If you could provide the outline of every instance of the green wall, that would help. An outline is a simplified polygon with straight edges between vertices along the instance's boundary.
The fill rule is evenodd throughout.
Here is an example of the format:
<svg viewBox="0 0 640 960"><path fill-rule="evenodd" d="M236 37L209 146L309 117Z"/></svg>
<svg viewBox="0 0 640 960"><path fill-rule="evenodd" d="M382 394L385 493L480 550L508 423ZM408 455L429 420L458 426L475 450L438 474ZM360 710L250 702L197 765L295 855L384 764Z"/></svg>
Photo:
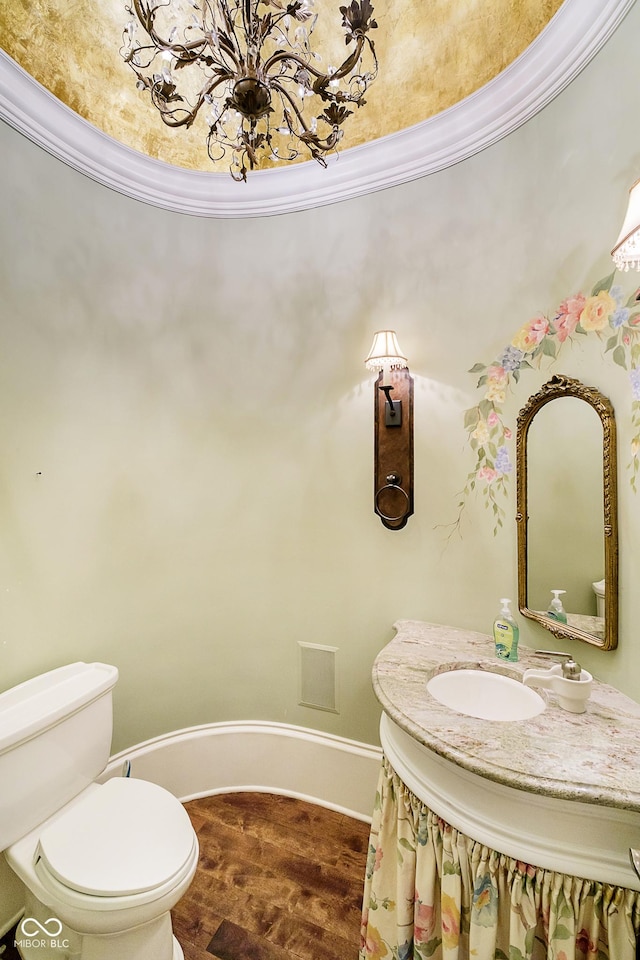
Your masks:
<svg viewBox="0 0 640 960"><path fill-rule="evenodd" d="M100 659L119 666L114 749L191 724L240 718L287 721L370 742L377 740L378 708L370 686L371 661L391 636L395 619L416 618L489 631L501 597L516 595L515 490L511 491L505 528L494 537L491 518L480 500L470 501L459 536L446 537L472 460L463 426L464 410L478 401L471 365L491 360L522 323L607 274L629 187L640 174L638 34L640 11L636 6L601 53L542 113L500 143L445 171L371 196L293 215L241 221L206 220L171 214L120 196L69 169L5 125L0 126L2 165L0 192L0 688L74 659ZM640 700L640 652L637 639L640 500L630 492L624 467L630 431L630 389L624 372L603 357L600 342L586 337L554 367L524 375L506 403L510 418L554 370L578 377L611 397L618 416L620 446L621 645L613 654L568 644L594 674ZM416 513L402 532L388 532L372 514L373 381L362 366L374 330L394 327L415 375ZM300 640L338 646L339 715L298 706L298 647ZM521 641L549 647L551 637L535 625L522 622Z"/></svg>

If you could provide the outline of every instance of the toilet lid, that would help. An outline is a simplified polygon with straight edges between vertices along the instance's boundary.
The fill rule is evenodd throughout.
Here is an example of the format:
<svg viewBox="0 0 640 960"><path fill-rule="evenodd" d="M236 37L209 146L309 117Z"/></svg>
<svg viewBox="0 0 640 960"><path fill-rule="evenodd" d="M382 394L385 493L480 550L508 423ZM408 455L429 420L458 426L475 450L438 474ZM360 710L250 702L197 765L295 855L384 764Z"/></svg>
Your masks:
<svg viewBox="0 0 640 960"><path fill-rule="evenodd" d="M195 835L189 818L182 804L164 788L150 782L129 778L115 778L89 793L41 832L39 839L39 853L50 873L71 889L97 896L123 896L146 892L166 883L183 868L193 850Z"/></svg>

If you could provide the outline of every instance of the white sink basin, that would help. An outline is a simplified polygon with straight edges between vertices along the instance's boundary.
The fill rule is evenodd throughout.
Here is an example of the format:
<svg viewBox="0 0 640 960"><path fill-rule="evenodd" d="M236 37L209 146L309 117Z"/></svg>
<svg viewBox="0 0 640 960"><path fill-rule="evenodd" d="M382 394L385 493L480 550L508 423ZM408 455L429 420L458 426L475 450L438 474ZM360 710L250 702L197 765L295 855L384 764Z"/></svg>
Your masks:
<svg viewBox="0 0 640 960"><path fill-rule="evenodd" d="M487 671L471 669L461 669L443 672L432 677L427 684L427 691L442 704L462 714L481 719L503 721L511 721L529 719L541 713L546 705L542 697L529 687L525 687L522 683L505 676Z"/></svg>

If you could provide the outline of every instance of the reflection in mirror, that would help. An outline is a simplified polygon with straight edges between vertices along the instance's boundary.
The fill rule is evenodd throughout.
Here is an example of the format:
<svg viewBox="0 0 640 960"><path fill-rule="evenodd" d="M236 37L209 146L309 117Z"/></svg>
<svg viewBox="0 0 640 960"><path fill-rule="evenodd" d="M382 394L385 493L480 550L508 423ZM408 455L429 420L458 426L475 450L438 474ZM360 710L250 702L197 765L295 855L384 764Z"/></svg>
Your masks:
<svg viewBox="0 0 640 960"><path fill-rule="evenodd" d="M530 425L527 448L528 466L528 605L543 616L552 609L552 590L565 591L559 598L570 624L604 640L604 618L597 618L596 596L592 584L604 579L604 546L602 513L603 493L602 470L602 425L596 412L590 405L575 397L563 396L541 408Z"/></svg>
<svg viewBox="0 0 640 960"><path fill-rule="evenodd" d="M556 376L528 401L518 417L517 457L518 461L518 514L519 604L522 614L538 621L558 637L575 637L611 650L617 645L617 543L615 481L616 470L615 423L608 399L571 378Z"/></svg>

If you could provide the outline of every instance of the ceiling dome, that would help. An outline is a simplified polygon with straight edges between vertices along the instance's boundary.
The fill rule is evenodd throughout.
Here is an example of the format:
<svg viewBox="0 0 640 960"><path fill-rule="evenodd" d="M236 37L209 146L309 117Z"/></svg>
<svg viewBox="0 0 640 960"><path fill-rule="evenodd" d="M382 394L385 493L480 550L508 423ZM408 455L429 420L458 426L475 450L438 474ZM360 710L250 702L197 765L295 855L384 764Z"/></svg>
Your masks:
<svg viewBox="0 0 640 960"><path fill-rule="evenodd" d="M351 197L429 174L459 161L503 137L541 109L566 86L608 38L634 1L630 0L469 0L385 0L374 1L379 75L367 92L366 105L346 121L339 151L325 171L313 161L277 164L249 173L248 183L234 183L228 173L228 163L212 164L206 149L206 124L197 121L188 129L166 127L120 55L123 28L128 18L124 0L100 0L83 20L80 7L65 0L6 0L0 7L0 32L4 53L0 61L0 116L36 142L87 175L130 196L173 210L204 216L235 217L283 213ZM332 57L345 58L339 1L315 0L318 21L311 43L330 63ZM334 52L336 40L343 44L340 52Z"/></svg>

